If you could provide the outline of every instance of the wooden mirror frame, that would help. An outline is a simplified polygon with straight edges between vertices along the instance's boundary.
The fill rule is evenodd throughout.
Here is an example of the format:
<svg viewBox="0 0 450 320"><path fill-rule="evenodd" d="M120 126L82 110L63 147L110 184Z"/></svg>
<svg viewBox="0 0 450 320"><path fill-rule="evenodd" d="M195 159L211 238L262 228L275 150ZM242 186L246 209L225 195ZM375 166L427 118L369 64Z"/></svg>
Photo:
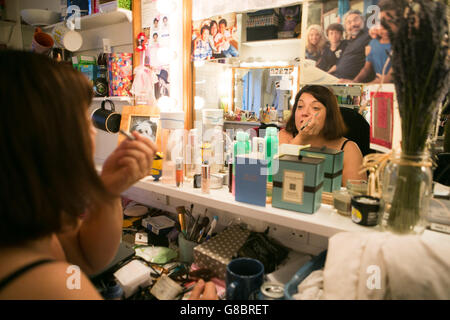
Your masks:
<svg viewBox="0 0 450 320"><path fill-rule="evenodd" d="M183 65L183 86L182 95L183 110L185 113L185 129L189 130L193 128L193 64L190 58L191 46L192 18L192 0L182 0L182 9L183 43L182 63ZM133 24L133 67L136 68L141 60L141 53L137 51L137 35L144 30L142 30L142 18L141 13L142 11L141 0L133 0L132 4Z"/></svg>

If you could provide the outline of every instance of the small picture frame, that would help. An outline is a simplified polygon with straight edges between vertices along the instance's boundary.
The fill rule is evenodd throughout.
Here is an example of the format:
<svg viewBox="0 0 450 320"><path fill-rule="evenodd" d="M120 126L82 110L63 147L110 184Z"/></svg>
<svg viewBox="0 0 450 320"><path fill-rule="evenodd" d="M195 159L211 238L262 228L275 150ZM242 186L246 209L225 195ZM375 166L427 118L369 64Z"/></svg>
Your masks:
<svg viewBox="0 0 450 320"><path fill-rule="evenodd" d="M125 131L130 132L136 131L145 136L157 144L158 150L162 149L160 147L161 142L160 135L160 121L159 110L157 107L145 106L124 106L122 112L122 116L120 128ZM118 144L122 142L125 137L123 135L119 135Z"/></svg>

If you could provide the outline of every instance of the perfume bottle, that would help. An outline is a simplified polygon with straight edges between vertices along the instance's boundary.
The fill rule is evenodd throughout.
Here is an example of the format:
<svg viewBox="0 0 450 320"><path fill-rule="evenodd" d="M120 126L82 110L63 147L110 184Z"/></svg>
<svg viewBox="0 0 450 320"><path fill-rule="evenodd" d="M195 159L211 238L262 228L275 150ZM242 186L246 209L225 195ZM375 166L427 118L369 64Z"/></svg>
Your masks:
<svg viewBox="0 0 450 320"><path fill-rule="evenodd" d="M182 187L183 183L183 177L184 179L183 172L183 158L179 157L177 158L176 159L176 186L178 187Z"/></svg>
<svg viewBox="0 0 450 320"><path fill-rule="evenodd" d="M202 193L210 194L210 169L209 165L207 161L206 160L202 166L202 178L201 185Z"/></svg>

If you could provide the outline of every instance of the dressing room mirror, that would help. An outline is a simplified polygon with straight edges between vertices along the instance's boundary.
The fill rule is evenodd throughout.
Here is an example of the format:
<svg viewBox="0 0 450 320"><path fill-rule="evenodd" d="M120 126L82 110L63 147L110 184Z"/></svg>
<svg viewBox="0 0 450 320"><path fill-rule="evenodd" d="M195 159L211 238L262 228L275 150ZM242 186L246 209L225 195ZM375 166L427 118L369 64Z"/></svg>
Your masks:
<svg viewBox="0 0 450 320"><path fill-rule="evenodd" d="M298 67L290 66L277 67L276 65L270 67L256 68L248 68L242 67L232 68L233 88L233 97L232 110L242 110L255 112L256 116L259 117L260 109L268 107L276 109L282 118L283 111L291 109L292 101L298 89Z"/></svg>

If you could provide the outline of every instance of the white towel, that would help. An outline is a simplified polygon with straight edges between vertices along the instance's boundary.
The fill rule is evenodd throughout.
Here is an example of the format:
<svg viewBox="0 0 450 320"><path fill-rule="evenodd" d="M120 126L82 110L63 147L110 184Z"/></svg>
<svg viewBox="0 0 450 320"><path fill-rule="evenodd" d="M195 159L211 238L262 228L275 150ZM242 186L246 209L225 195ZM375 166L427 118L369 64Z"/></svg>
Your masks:
<svg viewBox="0 0 450 320"><path fill-rule="evenodd" d="M450 299L450 242L447 237L440 238L413 236L402 236L384 232L371 232L369 233L340 233L330 238L327 257L323 275L324 299Z"/></svg>
<svg viewBox="0 0 450 320"><path fill-rule="evenodd" d="M301 282L298 286L298 292L292 296L295 300L318 300L322 298L323 292L323 270L318 270L313 272Z"/></svg>

